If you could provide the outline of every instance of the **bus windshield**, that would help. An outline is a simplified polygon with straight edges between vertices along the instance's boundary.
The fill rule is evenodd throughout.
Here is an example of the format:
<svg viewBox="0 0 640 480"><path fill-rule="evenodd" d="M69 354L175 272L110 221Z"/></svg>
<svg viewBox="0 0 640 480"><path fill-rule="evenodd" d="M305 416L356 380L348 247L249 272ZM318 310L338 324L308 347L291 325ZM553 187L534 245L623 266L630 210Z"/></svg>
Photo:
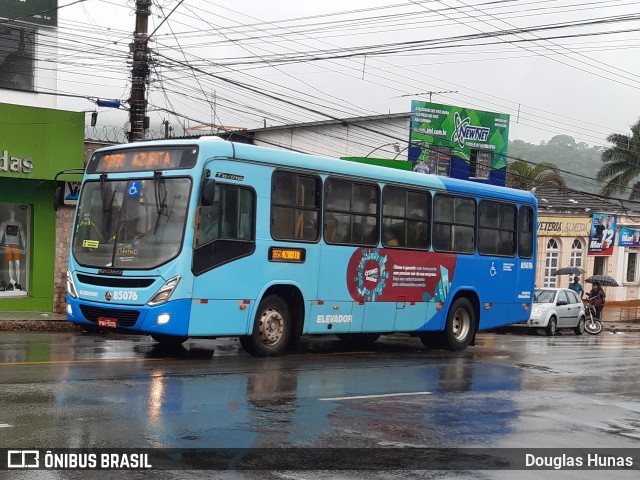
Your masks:
<svg viewBox="0 0 640 480"><path fill-rule="evenodd" d="M103 177L98 181L87 182L83 187L77 210L77 215L72 242L72 254L81 265L98 268L122 268L143 269L154 268L177 256L180 251L183 240L191 182L190 178L165 178L157 174L154 178L133 180L107 180Z"/></svg>

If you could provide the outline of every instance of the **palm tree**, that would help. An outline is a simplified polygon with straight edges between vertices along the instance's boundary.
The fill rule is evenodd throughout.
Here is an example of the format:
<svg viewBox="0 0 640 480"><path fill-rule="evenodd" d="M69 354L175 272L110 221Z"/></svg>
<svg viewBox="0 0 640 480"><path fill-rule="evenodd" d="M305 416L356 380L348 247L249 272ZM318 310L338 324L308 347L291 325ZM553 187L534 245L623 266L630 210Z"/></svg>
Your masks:
<svg viewBox="0 0 640 480"><path fill-rule="evenodd" d="M601 191L601 195L610 196L617 193L622 193L628 188L630 183L640 175L640 120L631 127L632 135L626 135L614 133L607 137L607 141L613 145L603 152L601 157L604 164L597 173L596 180L607 182ZM640 198L640 182L636 181L631 188L631 192L629 196L629 200L635 200Z"/></svg>
<svg viewBox="0 0 640 480"><path fill-rule="evenodd" d="M508 165L507 170L506 186L519 189L528 190L532 188L543 184L561 186L565 186L565 181L555 164L548 162L543 162L539 164L533 164L522 159L518 159Z"/></svg>

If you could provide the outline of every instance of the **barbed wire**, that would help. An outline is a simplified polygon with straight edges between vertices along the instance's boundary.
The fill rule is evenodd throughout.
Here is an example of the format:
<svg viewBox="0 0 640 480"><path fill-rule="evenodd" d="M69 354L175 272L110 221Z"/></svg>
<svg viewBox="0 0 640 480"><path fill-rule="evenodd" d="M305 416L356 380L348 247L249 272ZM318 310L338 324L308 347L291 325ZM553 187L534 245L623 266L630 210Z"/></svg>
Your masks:
<svg viewBox="0 0 640 480"><path fill-rule="evenodd" d="M128 142L127 132L122 127L105 125L92 127L93 126L85 125L85 132L84 137L86 141L92 141L119 144ZM148 129L145 132L145 140L156 140L165 138L165 135L163 131Z"/></svg>

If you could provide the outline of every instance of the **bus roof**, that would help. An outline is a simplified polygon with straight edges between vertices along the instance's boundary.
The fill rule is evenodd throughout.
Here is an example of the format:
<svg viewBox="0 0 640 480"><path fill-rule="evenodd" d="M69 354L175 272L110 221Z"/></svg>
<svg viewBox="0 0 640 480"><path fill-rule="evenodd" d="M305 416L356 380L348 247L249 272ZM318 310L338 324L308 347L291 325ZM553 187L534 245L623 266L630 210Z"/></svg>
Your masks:
<svg viewBox="0 0 640 480"><path fill-rule="evenodd" d="M99 150L104 151L125 148L155 147L171 145L198 145L201 152L200 157L206 160L216 157L227 157L247 161L294 168L308 169L319 173L338 174L370 180L383 181L428 188L441 189L464 194L503 198L515 201L537 204L537 199L532 192L470 181L367 164L334 158L308 154L273 148L226 141L213 135L199 138L170 140L159 140L106 147Z"/></svg>

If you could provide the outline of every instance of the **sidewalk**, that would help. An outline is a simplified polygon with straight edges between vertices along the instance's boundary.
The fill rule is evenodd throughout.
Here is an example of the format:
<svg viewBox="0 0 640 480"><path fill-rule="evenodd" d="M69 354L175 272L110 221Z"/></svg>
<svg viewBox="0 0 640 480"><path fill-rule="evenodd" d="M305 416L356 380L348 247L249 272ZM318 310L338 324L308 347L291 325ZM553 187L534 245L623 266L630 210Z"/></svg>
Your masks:
<svg viewBox="0 0 640 480"><path fill-rule="evenodd" d="M65 314L60 314L48 312L17 312L0 312L0 331L47 331L52 332L75 331L82 331L82 327L73 324L67 321ZM640 307L630 307L611 305L606 305L603 311L603 323L604 331L640 331L640 319L637 314L640 314Z"/></svg>
<svg viewBox="0 0 640 480"><path fill-rule="evenodd" d="M0 312L0 331L49 331L53 332L72 331L81 331L81 327L74 325L67 321L65 315L49 312L14 311L12 312Z"/></svg>

